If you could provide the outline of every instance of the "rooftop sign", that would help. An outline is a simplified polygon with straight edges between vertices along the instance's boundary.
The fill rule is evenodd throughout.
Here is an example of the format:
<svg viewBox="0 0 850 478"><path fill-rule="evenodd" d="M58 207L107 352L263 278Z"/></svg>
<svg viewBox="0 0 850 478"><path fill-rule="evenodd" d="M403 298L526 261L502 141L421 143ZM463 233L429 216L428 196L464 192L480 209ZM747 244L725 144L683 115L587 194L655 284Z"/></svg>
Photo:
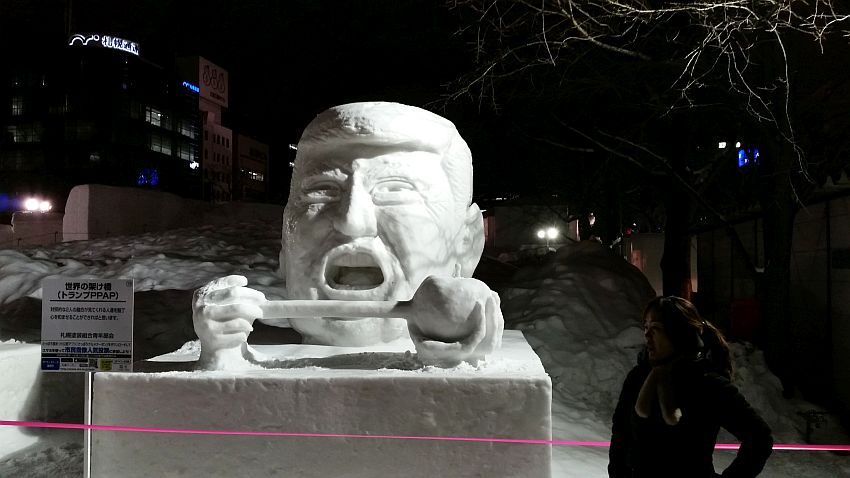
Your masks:
<svg viewBox="0 0 850 478"><path fill-rule="evenodd" d="M100 47L120 50L139 56L139 47L138 43L117 37L105 35L93 34L75 34L70 37L68 45L70 46L79 45L93 47Z"/></svg>
<svg viewBox="0 0 850 478"><path fill-rule="evenodd" d="M196 93L200 93L200 87L191 83L187 81L182 81L182 86L187 88Z"/></svg>

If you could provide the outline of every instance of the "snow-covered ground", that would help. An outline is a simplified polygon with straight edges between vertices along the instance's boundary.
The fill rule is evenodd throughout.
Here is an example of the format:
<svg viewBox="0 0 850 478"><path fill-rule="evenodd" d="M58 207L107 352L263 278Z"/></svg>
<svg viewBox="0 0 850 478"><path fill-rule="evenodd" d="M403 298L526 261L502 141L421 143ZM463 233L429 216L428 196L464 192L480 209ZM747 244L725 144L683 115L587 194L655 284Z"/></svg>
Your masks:
<svg viewBox="0 0 850 478"><path fill-rule="evenodd" d="M0 356L11 343L39 341L41 280L50 276L93 278L135 278L135 349L139 359L175 350L193 338L190 304L192 290L215 278L234 273L247 276L250 284L271 299L280 299L283 282L276 272L280 242L280 225L256 222L222 227L212 226L98 240L63 243L51 247L0 251ZM542 361L553 382L553 439L561 440L605 441L609 438L610 420L622 380L634 361L642 342L638 319L643 305L652 294L650 286L638 271L595 243L581 243L560 249L534 266L520 270L500 292L507 327L522 330ZM766 368L762 352L747 344L732 344L738 385L774 429L777 443L803 443L806 425L800 413L818 408L810 403L782 399L779 382ZM21 448L0 457L0 477L49 477L82 476L82 435L80 431L29 430L19 433L19 447L7 443L6 449ZM850 458L829 452L775 451L762 476L782 478L850 476ZM607 448L554 446L554 477L607 477ZM822 443L850 443L833 418L813 432L812 439ZM716 452L716 465L719 470L732 458L733 452ZM281 330L277 338L283 341L294 336Z"/></svg>

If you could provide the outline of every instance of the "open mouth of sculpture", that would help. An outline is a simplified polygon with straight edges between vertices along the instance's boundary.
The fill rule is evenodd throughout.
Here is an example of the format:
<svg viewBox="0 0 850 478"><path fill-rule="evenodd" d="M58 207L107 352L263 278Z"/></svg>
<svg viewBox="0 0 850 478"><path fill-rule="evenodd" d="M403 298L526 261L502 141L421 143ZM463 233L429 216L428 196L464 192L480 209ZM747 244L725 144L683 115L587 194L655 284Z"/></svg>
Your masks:
<svg viewBox="0 0 850 478"><path fill-rule="evenodd" d="M380 266L372 255L364 252L358 252L349 254L342 254L327 262L325 273L326 282L330 288L340 290L368 290L377 288L384 283L385 278Z"/></svg>

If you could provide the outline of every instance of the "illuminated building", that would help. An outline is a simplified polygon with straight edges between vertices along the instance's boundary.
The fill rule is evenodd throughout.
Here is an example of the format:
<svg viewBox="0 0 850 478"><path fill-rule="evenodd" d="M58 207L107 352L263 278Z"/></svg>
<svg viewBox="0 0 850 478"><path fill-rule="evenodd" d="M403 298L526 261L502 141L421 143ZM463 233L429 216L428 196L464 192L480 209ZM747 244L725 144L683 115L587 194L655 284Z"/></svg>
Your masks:
<svg viewBox="0 0 850 478"><path fill-rule="evenodd" d="M76 33L52 50L7 62L0 73L0 192L20 196L38 193L50 198L61 209L70 188L78 184L95 183L120 186L136 186L167 191L188 197L201 197L201 174L197 167L201 159L201 113L198 107L199 87L178 74L175 66L157 64L145 58L143 45L119 37L89 33Z"/></svg>
<svg viewBox="0 0 850 478"><path fill-rule="evenodd" d="M215 203L226 202L233 199L233 168L234 135L232 130L222 124L222 115L229 106L229 84L227 71L202 57L187 57L178 60L178 67L182 77L187 78L190 84L189 88L196 92L196 107L200 110L203 135L201 142L202 153L200 163L200 172L202 179L202 198Z"/></svg>
<svg viewBox="0 0 850 478"><path fill-rule="evenodd" d="M234 184L233 191L234 199L258 202L264 202L268 197L269 157L269 146L254 139L238 133L235 138L234 157Z"/></svg>

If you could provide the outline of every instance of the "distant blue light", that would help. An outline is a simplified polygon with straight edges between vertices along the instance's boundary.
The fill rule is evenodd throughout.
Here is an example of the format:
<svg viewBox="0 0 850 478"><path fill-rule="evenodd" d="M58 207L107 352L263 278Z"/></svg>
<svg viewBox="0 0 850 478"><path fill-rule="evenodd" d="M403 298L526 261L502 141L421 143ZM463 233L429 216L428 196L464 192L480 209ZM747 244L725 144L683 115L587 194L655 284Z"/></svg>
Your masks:
<svg viewBox="0 0 850 478"><path fill-rule="evenodd" d="M191 90L196 93L200 93L200 88L197 86L186 81L183 81L181 85Z"/></svg>
<svg viewBox="0 0 850 478"><path fill-rule="evenodd" d="M142 186L148 185L151 186L158 186L158 170L151 168L144 168L139 174L137 181L137 185Z"/></svg>
<svg viewBox="0 0 850 478"><path fill-rule="evenodd" d="M750 164L759 164L759 160L760 154L758 148L741 148L737 150L738 160L738 167L740 168L746 166Z"/></svg>
<svg viewBox="0 0 850 478"><path fill-rule="evenodd" d="M0 211L7 211L12 210L13 205L13 201L11 199L8 195L4 193L0 193Z"/></svg>

